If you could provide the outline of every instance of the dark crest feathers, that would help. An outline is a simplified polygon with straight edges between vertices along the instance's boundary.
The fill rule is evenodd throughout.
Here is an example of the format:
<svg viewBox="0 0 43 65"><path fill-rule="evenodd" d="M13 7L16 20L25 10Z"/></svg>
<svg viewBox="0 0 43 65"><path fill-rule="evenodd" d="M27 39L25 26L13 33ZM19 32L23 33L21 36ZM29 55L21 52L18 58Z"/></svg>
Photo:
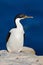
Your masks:
<svg viewBox="0 0 43 65"><path fill-rule="evenodd" d="M26 15L24 14L19 14L15 16L14 20L14 22L16 18L22 18Z"/></svg>

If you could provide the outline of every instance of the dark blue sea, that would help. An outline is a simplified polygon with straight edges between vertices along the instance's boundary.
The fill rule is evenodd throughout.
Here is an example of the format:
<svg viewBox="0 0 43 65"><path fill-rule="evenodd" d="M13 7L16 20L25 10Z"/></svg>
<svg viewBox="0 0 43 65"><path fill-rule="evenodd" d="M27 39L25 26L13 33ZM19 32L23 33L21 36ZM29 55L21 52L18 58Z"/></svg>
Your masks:
<svg viewBox="0 0 43 65"><path fill-rule="evenodd" d="M0 0L0 50L6 49L6 38L8 34L9 30L15 27L14 17L18 14L21 13L25 14L29 16L33 16L35 18L31 19L25 19L20 21L24 28L25 33L24 46L30 47L34 49L35 50L37 55L43 55L43 0Z"/></svg>

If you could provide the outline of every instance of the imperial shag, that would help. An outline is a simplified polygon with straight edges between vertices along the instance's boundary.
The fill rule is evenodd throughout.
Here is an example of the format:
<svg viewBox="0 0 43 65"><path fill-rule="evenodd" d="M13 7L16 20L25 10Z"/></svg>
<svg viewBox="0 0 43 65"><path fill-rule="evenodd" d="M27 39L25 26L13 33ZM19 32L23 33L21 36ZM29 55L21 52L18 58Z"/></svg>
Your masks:
<svg viewBox="0 0 43 65"><path fill-rule="evenodd" d="M22 50L24 42L24 30L22 24L21 25L20 20L27 18L34 18L32 16L28 16L24 14L21 14L17 15L14 19L15 24L16 22L16 28L14 28L10 30L8 35L7 38L7 42L6 46L8 51L11 52L20 52Z"/></svg>

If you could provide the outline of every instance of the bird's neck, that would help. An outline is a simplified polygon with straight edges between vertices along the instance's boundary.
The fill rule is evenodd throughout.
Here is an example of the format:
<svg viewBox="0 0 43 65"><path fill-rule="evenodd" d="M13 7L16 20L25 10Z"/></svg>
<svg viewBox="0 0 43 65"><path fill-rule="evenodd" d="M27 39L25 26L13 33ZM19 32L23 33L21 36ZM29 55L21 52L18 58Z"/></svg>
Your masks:
<svg viewBox="0 0 43 65"><path fill-rule="evenodd" d="M15 21L16 25L18 29L23 29L23 27L21 23L20 22L21 19L17 18Z"/></svg>

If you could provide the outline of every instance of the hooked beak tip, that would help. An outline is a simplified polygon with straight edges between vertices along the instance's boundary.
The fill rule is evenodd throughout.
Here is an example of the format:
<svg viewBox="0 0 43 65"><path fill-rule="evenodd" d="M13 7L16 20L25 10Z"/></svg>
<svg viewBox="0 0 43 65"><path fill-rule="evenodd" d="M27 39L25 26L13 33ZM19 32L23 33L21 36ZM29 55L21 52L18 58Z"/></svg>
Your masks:
<svg viewBox="0 0 43 65"><path fill-rule="evenodd" d="M27 18L35 18L32 16L27 16Z"/></svg>

